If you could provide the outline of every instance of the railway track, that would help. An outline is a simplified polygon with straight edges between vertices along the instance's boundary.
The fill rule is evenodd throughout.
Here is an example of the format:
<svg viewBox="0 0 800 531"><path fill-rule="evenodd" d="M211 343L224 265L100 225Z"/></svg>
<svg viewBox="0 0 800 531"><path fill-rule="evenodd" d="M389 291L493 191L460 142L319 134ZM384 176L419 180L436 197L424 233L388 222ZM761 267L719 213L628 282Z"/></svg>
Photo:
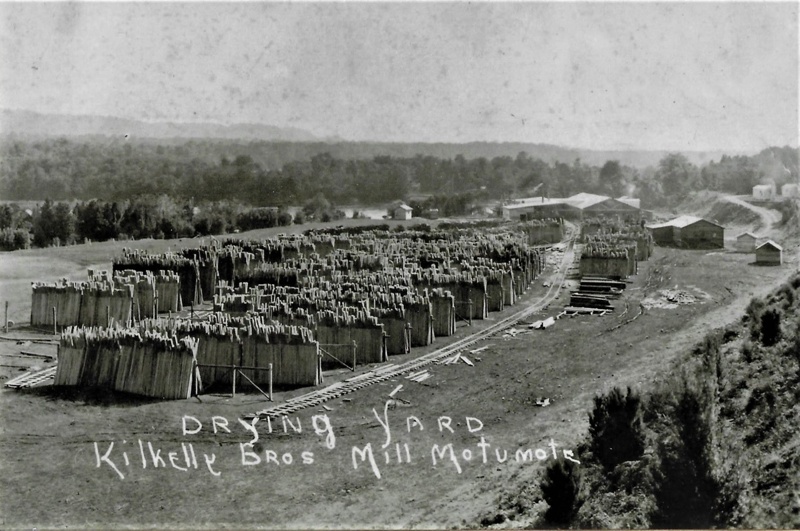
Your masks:
<svg viewBox="0 0 800 531"><path fill-rule="evenodd" d="M574 259L574 239L567 240L562 261L547 291L539 300L517 312L500 320L484 329L427 354L399 365L391 364L333 384L325 388L290 399L282 404L246 416L246 418L264 417L277 417L315 406L361 389L416 370L439 361L459 351L513 326L518 322L527 318L543 309L557 297Z"/></svg>

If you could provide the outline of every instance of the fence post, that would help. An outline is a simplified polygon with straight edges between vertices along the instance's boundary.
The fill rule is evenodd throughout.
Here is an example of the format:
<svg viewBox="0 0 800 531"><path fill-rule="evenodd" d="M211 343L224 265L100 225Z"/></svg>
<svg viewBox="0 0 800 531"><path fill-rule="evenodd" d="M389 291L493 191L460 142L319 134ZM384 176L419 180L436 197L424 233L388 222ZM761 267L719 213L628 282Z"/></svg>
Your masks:
<svg viewBox="0 0 800 531"><path fill-rule="evenodd" d="M107 328L110 327L110 307L108 304L106 307L106 316L107 318L106 322L106 326Z"/></svg>
<svg viewBox="0 0 800 531"><path fill-rule="evenodd" d="M232 371L232 394L231 398L235 398L236 386L236 373L238 372L235 365L231 365Z"/></svg>
<svg viewBox="0 0 800 531"><path fill-rule="evenodd" d="M54 335L58 335L57 328L57 310L55 306L54 305L52 309L53 315L53 316Z"/></svg>
<svg viewBox="0 0 800 531"><path fill-rule="evenodd" d="M273 398L273 364L269 362L268 367L269 371L269 379L268 383L269 387L268 390L269 400L270 402L274 401Z"/></svg>
<svg viewBox="0 0 800 531"><path fill-rule="evenodd" d="M353 366L352 371L354 372L356 367L357 349L357 344L355 340L352 340L353 358Z"/></svg>
<svg viewBox="0 0 800 531"><path fill-rule="evenodd" d="M471 297L468 300L468 315L469 325L472 326L473 322L473 303Z"/></svg>
<svg viewBox="0 0 800 531"><path fill-rule="evenodd" d="M7 335L9 328L9 321L8 316L9 302L5 300L5 332Z"/></svg>

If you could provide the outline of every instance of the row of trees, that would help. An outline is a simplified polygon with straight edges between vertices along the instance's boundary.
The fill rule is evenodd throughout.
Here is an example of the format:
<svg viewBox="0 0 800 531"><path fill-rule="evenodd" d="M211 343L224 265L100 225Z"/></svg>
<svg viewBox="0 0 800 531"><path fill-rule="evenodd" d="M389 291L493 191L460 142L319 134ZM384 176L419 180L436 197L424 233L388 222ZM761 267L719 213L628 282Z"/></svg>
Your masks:
<svg viewBox="0 0 800 531"><path fill-rule="evenodd" d="M196 204L192 201L177 201L166 195L146 195L123 201L92 200L73 204L48 200L34 209L25 209L14 203L0 205L0 250L12 250L70 244L85 241L103 241L111 239L174 238L224 234L238 231L289 225L312 220L328 221L344 217L343 212L336 210L321 196L310 200L294 217L286 208L255 208L230 201L203 202Z"/></svg>
<svg viewBox="0 0 800 531"><path fill-rule="evenodd" d="M798 149L772 147L753 157L726 157L699 168L679 153L666 155L656 167L640 171L611 159L601 167L589 166L576 159L570 165L556 160L549 163L521 152L515 157L506 156L466 158L460 154L451 159L420 155L409 157L336 158L328 153L316 154L305 160L287 162L276 168L265 168L254 159L252 145L226 145L231 154L214 161L190 142L184 146L110 145L61 139L33 143L17 140L0 143L0 196L9 199L105 200L118 202L141 194L166 195L179 200L211 201L232 200L256 206L300 205L320 194L336 204L380 204L421 194L445 197L468 193L492 200L535 193L561 198L579 192L591 192L617 196L625 194L642 198L645 208L678 199L693 190L706 189L745 194L762 179L788 182L798 176Z"/></svg>

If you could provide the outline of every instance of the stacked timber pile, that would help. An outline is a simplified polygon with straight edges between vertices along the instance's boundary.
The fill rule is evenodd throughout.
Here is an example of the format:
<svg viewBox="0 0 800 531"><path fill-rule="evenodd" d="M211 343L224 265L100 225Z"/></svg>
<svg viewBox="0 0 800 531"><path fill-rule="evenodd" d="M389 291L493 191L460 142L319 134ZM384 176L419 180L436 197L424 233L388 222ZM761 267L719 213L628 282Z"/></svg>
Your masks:
<svg viewBox="0 0 800 531"><path fill-rule="evenodd" d="M427 271L422 271L417 280L421 285L445 289L453 295L457 314L461 319L486 319L488 315L487 284L486 277L466 272L446 274L440 274Z"/></svg>
<svg viewBox="0 0 800 531"><path fill-rule="evenodd" d="M86 325L86 326L101 325L108 326L113 323L130 323L132 316L133 294L133 285L115 286L113 282L104 281L71 282L63 280L55 283L32 283L31 326L63 327Z"/></svg>
<svg viewBox="0 0 800 531"><path fill-rule="evenodd" d="M622 220L598 220L584 220L581 229L581 238L584 243L605 242L634 242L636 246L636 259L640 261L647 261L653 253L654 241L651 232L638 223Z"/></svg>
<svg viewBox="0 0 800 531"><path fill-rule="evenodd" d="M613 306L607 296L596 294L580 292L573 292L570 297L570 307L575 308L587 308L604 310L609 311L613 311Z"/></svg>
<svg viewBox="0 0 800 531"><path fill-rule="evenodd" d="M636 248L636 243L619 243L615 245L603 242L593 242L584 245L581 254L579 268L581 276L589 276L594 275L618 279L626 278L637 273Z"/></svg>
<svg viewBox="0 0 800 531"><path fill-rule="evenodd" d="M198 340L186 337L180 338L175 334L134 329L82 327L69 327L62 333L58 356L59 362L55 377L55 385L90 387L98 387L161 399L185 399L191 396Z"/></svg>
<svg viewBox="0 0 800 531"><path fill-rule="evenodd" d="M441 288L434 288L428 291L431 303L434 336L445 337L455 334L456 324L455 297L448 291Z"/></svg>
<svg viewBox="0 0 800 531"><path fill-rule="evenodd" d="M193 248L181 250L179 254L194 261L197 265L198 279L203 297L210 299L214 292L218 277L218 252L216 247L204 247L202 248Z"/></svg>
<svg viewBox="0 0 800 531"><path fill-rule="evenodd" d="M587 276L580 279L579 292L589 293L604 294L610 296L618 296L625 288L625 283L620 281L612 280L608 278L598 277L591 277Z"/></svg>
<svg viewBox="0 0 800 531"><path fill-rule="evenodd" d="M533 245L540 245L556 243L562 241L565 235L563 220L559 218L549 218L545 219L540 219L530 220L524 223L524 227L528 237L528 244Z"/></svg>
<svg viewBox="0 0 800 531"><path fill-rule="evenodd" d="M233 244L229 244L217 251L218 275L218 280L233 282L234 278L244 273L250 269L251 263L256 264L256 256L253 252L248 252Z"/></svg>
<svg viewBox="0 0 800 531"><path fill-rule="evenodd" d="M114 284L117 288L121 289L129 285L133 287L133 315L137 320L154 317L160 312L176 312L182 309L180 294L180 278L176 273L169 271L160 271L156 272L148 271L120 270L114 271L113 275L106 271L98 272L89 269L89 281L100 281L105 280Z"/></svg>
<svg viewBox="0 0 800 531"><path fill-rule="evenodd" d="M407 354L410 350L411 344L410 329L406 320L404 307L401 302L399 305L376 307L370 308L370 315L377 318L378 322L384 326L386 350L388 355L394 355Z"/></svg>
<svg viewBox="0 0 800 531"><path fill-rule="evenodd" d="M181 301L183 306L196 305L202 304L203 294L200 278L199 265L197 261L174 253L151 254L138 250L123 249L123 255L114 258L112 263L114 271L130 270L139 271L150 271L156 274L162 271L170 271L178 275ZM208 293L209 297L213 294L213 290ZM160 306L158 311L162 311Z"/></svg>
<svg viewBox="0 0 800 531"><path fill-rule="evenodd" d="M341 345L346 346L356 343L355 357L358 364L381 363L388 360L384 337L384 328L377 318L362 310L358 310L346 307L338 307L335 311L329 310L318 311L315 317L315 333L320 345Z"/></svg>

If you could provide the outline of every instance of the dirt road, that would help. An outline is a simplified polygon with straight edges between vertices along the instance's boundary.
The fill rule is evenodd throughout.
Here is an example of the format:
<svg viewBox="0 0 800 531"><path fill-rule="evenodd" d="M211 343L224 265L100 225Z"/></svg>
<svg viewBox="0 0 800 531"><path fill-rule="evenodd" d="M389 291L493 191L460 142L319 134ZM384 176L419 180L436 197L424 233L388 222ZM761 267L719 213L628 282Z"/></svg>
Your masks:
<svg viewBox="0 0 800 531"><path fill-rule="evenodd" d="M765 228L768 228L780 222L782 217L781 213L775 210L765 208L754 205L743 199L744 196L721 196L720 199L746 208L758 214L762 218L762 222Z"/></svg>

